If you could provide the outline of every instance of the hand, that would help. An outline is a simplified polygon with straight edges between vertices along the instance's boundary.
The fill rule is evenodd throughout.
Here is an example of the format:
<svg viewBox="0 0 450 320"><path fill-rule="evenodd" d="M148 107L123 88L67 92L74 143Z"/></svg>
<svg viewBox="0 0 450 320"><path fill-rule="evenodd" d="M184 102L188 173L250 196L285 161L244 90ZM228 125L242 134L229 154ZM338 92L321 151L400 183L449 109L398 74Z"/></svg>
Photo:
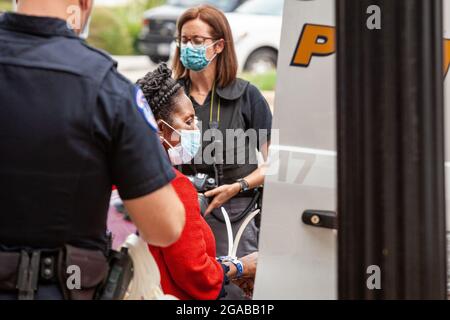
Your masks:
<svg viewBox="0 0 450 320"><path fill-rule="evenodd" d="M243 290L246 297L248 298L252 298L253 294L254 286L254 280L249 278L242 278L238 279L232 280L232 283L238 286Z"/></svg>
<svg viewBox="0 0 450 320"><path fill-rule="evenodd" d="M230 185L223 185L212 190L205 192L205 196L209 198L214 197L210 204L205 212L205 216L210 213L215 209L221 207L225 203L236 195L240 192L241 188L239 183L235 183Z"/></svg>
<svg viewBox="0 0 450 320"><path fill-rule="evenodd" d="M258 256L258 252L255 252L250 254L239 259L242 263L244 268L244 272L243 273L242 278L252 279L253 281L254 277L255 279Z"/></svg>

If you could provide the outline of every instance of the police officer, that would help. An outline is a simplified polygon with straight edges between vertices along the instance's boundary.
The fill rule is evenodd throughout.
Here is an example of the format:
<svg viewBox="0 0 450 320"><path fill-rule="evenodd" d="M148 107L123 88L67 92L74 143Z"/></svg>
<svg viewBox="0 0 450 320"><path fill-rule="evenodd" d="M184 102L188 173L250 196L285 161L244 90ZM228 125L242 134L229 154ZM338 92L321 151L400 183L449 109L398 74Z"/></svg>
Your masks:
<svg viewBox="0 0 450 320"><path fill-rule="evenodd" d="M91 0L18 0L18 13L6 13L0 16L0 201L0 299L91 299L108 272L105 255L107 250L106 219L112 184L116 185L124 202L142 237L152 245L167 246L177 241L184 226L184 208L169 183L175 176L156 135L156 123L142 92L117 73L114 61L107 55L86 45L79 37L87 27L93 4ZM68 272L70 266L80 267L81 287L67 288Z"/></svg>

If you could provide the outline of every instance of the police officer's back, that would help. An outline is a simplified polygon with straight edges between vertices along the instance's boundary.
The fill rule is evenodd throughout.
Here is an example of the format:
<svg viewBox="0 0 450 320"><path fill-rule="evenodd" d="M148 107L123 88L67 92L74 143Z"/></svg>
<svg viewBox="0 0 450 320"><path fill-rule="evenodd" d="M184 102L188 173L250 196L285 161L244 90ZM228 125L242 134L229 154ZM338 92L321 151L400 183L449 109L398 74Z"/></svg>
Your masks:
<svg viewBox="0 0 450 320"><path fill-rule="evenodd" d="M116 72L113 60L106 55L85 45L74 31L68 28L65 20L45 17L48 9L48 16L64 16L69 5L80 4L82 20L87 21L93 1L76 1L20 0L18 10L35 16L8 13L0 16L0 204L0 255L25 270L34 264L40 265L40 271L45 270L46 257L62 259L51 251L65 247L66 261L71 259L68 253L83 249L105 253L107 244L106 233L106 219L112 183L116 185L132 217L146 240L164 246L173 243L178 237L184 225L184 209L168 183L173 179L173 171L160 145L151 113L141 92ZM10 271L0 268L0 296L6 292L16 293L15 288L22 285L23 290L35 280L14 278L2 283L2 275ZM30 289L21 296L30 297Z"/></svg>

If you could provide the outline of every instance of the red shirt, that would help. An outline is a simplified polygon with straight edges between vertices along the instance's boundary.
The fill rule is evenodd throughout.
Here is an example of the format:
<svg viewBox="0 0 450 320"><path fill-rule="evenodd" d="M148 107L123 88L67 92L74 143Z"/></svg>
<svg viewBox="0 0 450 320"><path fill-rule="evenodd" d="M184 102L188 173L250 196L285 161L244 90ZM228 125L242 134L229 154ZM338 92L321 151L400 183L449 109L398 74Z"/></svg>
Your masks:
<svg viewBox="0 0 450 320"><path fill-rule="evenodd" d="M172 181L172 185L177 193L185 208L186 214L186 220L185 227L179 240L174 244L169 247L165 248L156 247L149 245L149 248L157 263L161 274L161 282L162 288L165 294L170 294L182 300L213 300L217 299L221 291L224 278L224 273L222 267L216 260L216 249L214 236L209 226L201 215L198 200L197 193L194 187L187 177L176 171L176 178Z"/></svg>

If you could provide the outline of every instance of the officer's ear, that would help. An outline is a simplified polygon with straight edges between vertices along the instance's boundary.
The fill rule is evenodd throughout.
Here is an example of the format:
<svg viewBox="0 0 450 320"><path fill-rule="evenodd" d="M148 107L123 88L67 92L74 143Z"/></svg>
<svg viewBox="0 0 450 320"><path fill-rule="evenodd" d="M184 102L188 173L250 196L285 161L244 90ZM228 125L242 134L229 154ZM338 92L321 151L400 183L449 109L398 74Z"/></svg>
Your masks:
<svg viewBox="0 0 450 320"><path fill-rule="evenodd" d="M89 14L90 14L93 6L93 0L79 0L79 5L81 9Z"/></svg>

